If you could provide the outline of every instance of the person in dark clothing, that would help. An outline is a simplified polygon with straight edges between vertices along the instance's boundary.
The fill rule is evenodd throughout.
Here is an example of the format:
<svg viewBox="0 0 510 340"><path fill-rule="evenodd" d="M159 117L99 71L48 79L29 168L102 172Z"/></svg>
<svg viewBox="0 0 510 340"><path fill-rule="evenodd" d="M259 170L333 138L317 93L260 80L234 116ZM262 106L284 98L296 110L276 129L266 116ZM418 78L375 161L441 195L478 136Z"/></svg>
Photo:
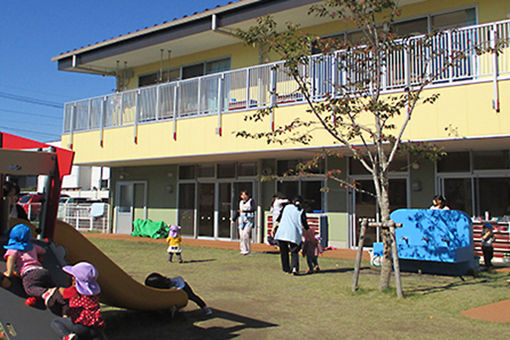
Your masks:
<svg viewBox="0 0 510 340"><path fill-rule="evenodd" d="M18 218L28 220L28 216L22 206L16 203L20 192L20 189L16 182L11 181L7 181L4 183L3 194L4 198L8 201L8 214L9 218Z"/></svg>
<svg viewBox="0 0 510 340"><path fill-rule="evenodd" d="M283 209L277 220L278 224L278 230L276 231L274 239L277 240L280 248L281 262L283 271L297 275L299 272L299 252L301 248L303 230L309 230L306 214L301 204L302 198L298 196L293 200L291 204L287 204ZM289 265L289 251L291 259Z"/></svg>
<svg viewBox="0 0 510 340"><path fill-rule="evenodd" d="M189 284L185 282L183 278L179 276L173 278L169 278L162 275L158 273L151 273L146 277L145 281L145 285L156 288L165 289L169 289L173 288L178 289L182 289L187 294L189 299L197 304L201 309L205 315L211 315L212 311L206 304L204 300L194 293Z"/></svg>

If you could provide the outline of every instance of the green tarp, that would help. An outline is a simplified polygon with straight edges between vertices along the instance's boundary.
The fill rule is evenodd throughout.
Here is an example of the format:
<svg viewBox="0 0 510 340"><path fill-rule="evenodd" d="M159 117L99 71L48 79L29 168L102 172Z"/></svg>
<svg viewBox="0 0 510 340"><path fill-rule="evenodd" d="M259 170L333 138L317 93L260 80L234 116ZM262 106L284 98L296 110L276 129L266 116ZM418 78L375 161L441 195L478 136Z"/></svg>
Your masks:
<svg viewBox="0 0 510 340"><path fill-rule="evenodd" d="M148 237L156 239L167 238L169 231L169 227L162 221L154 221L148 220L136 219L133 223L134 229L131 235L134 236L144 237Z"/></svg>

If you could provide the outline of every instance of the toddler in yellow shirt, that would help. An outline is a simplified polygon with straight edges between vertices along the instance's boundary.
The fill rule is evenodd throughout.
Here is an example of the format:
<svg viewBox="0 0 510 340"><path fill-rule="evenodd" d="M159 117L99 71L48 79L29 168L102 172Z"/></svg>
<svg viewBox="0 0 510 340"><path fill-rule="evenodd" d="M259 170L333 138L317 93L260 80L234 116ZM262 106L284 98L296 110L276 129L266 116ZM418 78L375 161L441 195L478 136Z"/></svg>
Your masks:
<svg viewBox="0 0 510 340"><path fill-rule="evenodd" d="M180 233L180 231L181 227L177 225L171 225L170 228L169 234L166 240L168 244L167 253L168 251L169 257L169 262L172 262L173 258L173 255L176 254L179 263L183 263L181 252L182 254L182 250L181 245L182 239Z"/></svg>

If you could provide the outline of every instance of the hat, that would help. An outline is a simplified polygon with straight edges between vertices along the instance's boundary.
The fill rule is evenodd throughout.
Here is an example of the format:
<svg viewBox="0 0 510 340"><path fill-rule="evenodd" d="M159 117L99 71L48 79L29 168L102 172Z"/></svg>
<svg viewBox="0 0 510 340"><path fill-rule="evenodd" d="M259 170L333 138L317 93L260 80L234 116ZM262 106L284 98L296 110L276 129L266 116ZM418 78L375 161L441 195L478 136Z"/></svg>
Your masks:
<svg viewBox="0 0 510 340"><path fill-rule="evenodd" d="M484 223L483 227L487 228L492 230L493 229L493 225L487 222L485 223Z"/></svg>
<svg viewBox="0 0 510 340"><path fill-rule="evenodd" d="M176 225L171 225L170 228L169 236L173 238L177 237L178 233L181 228L180 226Z"/></svg>
<svg viewBox="0 0 510 340"><path fill-rule="evenodd" d="M63 271L71 275L75 278L76 284L76 289L80 294L90 296L99 294L101 290L99 286L96 281L98 275L96 270L94 266L89 263L85 262L80 262L72 266L67 266L63 267Z"/></svg>
<svg viewBox="0 0 510 340"><path fill-rule="evenodd" d="M18 224L12 228L11 232L10 232L8 244L3 247L6 249L11 249L25 251L29 251L33 249L33 245L30 240L32 235L31 229L27 225L23 224Z"/></svg>

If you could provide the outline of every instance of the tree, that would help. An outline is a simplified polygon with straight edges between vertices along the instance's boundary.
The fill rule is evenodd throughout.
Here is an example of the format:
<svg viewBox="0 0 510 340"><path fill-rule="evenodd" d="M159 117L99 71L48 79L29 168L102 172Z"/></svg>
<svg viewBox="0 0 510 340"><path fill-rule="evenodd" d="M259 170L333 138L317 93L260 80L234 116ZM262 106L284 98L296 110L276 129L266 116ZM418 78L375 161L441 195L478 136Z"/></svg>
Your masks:
<svg viewBox="0 0 510 340"><path fill-rule="evenodd" d="M363 38L357 41L326 39L311 36L301 31L298 25L287 23L283 30L279 30L276 22L271 17L259 18L257 26L236 33L249 45L264 42L266 51L277 54L284 61L283 70L297 83L297 90L307 107L307 116L295 118L283 125L275 127L271 130L254 133L242 130L235 133L241 138L266 139L268 143L294 143L309 144L317 132L327 132L336 143L345 147L364 167L371 174L375 189L375 195L380 211L381 222L389 221L390 207L388 192L390 166L397 153L406 148L420 148L416 145L403 143L403 135L418 105L433 104L438 98L438 94L424 95L424 88L461 63L463 52L439 49L434 44L444 33L439 32L418 37L396 37L393 32L393 21L400 14L396 1L388 0L328 0L310 8L309 14L351 22L358 29ZM319 92L307 69L321 61L333 64L342 80L327 84L331 88L330 92ZM384 250L379 287L382 291L389 287L392 267L391 256L391 237L388 230L383 230L382 235ZM403 73L391 60L396 58L406 62L420 59L412 70ZM272 114L277 104L247 116L246 120L261 120ZM388 94L384 92L390 80L402 87L401 92ZM317 56L310 57L311 48L322 53ZM435 152L435 148L424 147ZM317 98L318 93L323 97Z"/></svg>

